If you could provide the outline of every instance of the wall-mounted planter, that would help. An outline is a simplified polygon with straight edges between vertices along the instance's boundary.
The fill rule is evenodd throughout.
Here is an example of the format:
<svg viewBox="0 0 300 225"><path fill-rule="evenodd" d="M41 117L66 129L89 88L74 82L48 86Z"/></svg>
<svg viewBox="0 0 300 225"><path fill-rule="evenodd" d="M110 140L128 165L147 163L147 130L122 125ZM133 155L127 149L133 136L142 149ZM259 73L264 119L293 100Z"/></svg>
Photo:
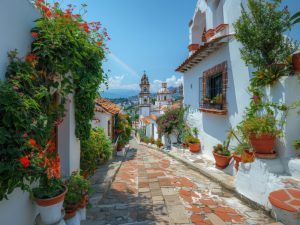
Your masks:
<svg viewBox="0 0 300 225"><path fill-rule="evenodd" d="M214 152L213 153L216 163L216 166L222 169L226 168L229 164L231 159L232 159L232 156L228 156L220 155Z"/></svg>
<svg viewBox="0 0 300 225"><path fill-rule="evenodd" d="M215 30L213 29L209 29L205 34L205 39L208 40L215 35Z"/></svg>
<svg viewBox="0 0 300 225"><path fill-rule="evenodd" d="M273 154L274 152L275 143L276 139L276 136L267 134L263 134L259 136L255 135L256 134L251 134L249 138L251 145L254 149L256 153L261 154Z"/></svg>
<svg viewBox="0 0 300 225"><path fill-rule="evenodd" d="M298 53L293 54L292 58L294 71L299 74L300 74L300 52L296 52Z"/></svg>
<svg viewBox="0 0 300 225"><path fill-rule="evenodd" d="M221 31L226 29L226 27L227 29L229 25L227 24L222 24L218 25L215 29L216 34L217 33Z"/></svg>

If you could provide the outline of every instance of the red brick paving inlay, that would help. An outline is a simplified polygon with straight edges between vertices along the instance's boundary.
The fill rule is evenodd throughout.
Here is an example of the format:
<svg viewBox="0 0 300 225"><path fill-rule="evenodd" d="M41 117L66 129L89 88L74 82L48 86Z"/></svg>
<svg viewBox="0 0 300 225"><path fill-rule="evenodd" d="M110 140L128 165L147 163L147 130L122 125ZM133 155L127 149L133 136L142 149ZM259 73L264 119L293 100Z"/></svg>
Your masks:
<svg viewBox="0 0 300 225"><path fill-rule="evenodd" d="M275 191L271 192L269 196L269 200L273 206L274 206L283 210L291 212L300 212L300 190L294 189L282 189Z"/></svg>

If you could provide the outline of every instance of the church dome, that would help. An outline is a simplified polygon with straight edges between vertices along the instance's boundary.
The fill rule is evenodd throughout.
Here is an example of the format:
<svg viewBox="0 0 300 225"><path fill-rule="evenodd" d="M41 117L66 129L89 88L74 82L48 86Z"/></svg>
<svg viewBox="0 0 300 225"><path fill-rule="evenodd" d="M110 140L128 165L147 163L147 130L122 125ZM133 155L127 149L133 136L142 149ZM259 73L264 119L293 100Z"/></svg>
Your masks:
<svg viewBox="0 0 300 225"><path fill-rule="evenodd" d="M158 94L170 94L171 93L167 87L167 83L165 82L163 82L162 85L163 86L159 89Z"/></svg>

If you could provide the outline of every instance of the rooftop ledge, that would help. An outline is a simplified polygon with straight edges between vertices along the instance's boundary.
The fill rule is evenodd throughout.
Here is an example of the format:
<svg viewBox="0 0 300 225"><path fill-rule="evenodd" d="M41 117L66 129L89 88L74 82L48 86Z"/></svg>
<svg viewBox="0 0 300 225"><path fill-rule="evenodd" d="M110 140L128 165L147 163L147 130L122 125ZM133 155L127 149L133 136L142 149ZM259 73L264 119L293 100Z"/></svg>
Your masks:
<svg viewBox="0 0 300 225"><path fill-rule="evenodd" d="M177 72L181 72L183 73L189 70L194 66L199 63L209 55L213 52L214 52L226 43L230 42L229 41L233 36L233 34L229 34L227 35L226 35L219 37L213 39L201 46L189 57L176 69Z"/></svg>

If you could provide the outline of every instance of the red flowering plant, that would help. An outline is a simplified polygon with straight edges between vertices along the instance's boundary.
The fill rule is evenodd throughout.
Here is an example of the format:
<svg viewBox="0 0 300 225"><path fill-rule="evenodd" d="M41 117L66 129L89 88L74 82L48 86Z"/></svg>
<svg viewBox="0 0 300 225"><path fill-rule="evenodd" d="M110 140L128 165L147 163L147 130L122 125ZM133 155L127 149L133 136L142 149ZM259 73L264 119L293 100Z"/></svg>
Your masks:
<svg viewBox="0 0 300 225"><path fill-rule="evenodd" d="M90 133L91 121L94 115L94 100L98 95L99 84L106 83L106 76L103 71L102 64L106 52L105 41L109 39L106 30L102 28L99 22L87 23L80 14L75 14L76 6L70 5L63 11L58 3L51 5L42 0L37 0L36 5L41 12L41 18L35 21L35 27L27 34L32 36L31 50L24 59L17 57L17 50L9 53L10 63L7 69L5 81L0 81L0 200L7 197L16 187L26 190L30 190L30 183L36 180L40 180L44 184L57 178L59 159L56 154L47 151L42 154L41 149L47 149L47 143L51 138L52 131L63 119L65 112L65 104L70 93L74 93L75 104L76 134L79 139L84 140L88 139ZM44 167L40 162L44 160Z"/></svg>

